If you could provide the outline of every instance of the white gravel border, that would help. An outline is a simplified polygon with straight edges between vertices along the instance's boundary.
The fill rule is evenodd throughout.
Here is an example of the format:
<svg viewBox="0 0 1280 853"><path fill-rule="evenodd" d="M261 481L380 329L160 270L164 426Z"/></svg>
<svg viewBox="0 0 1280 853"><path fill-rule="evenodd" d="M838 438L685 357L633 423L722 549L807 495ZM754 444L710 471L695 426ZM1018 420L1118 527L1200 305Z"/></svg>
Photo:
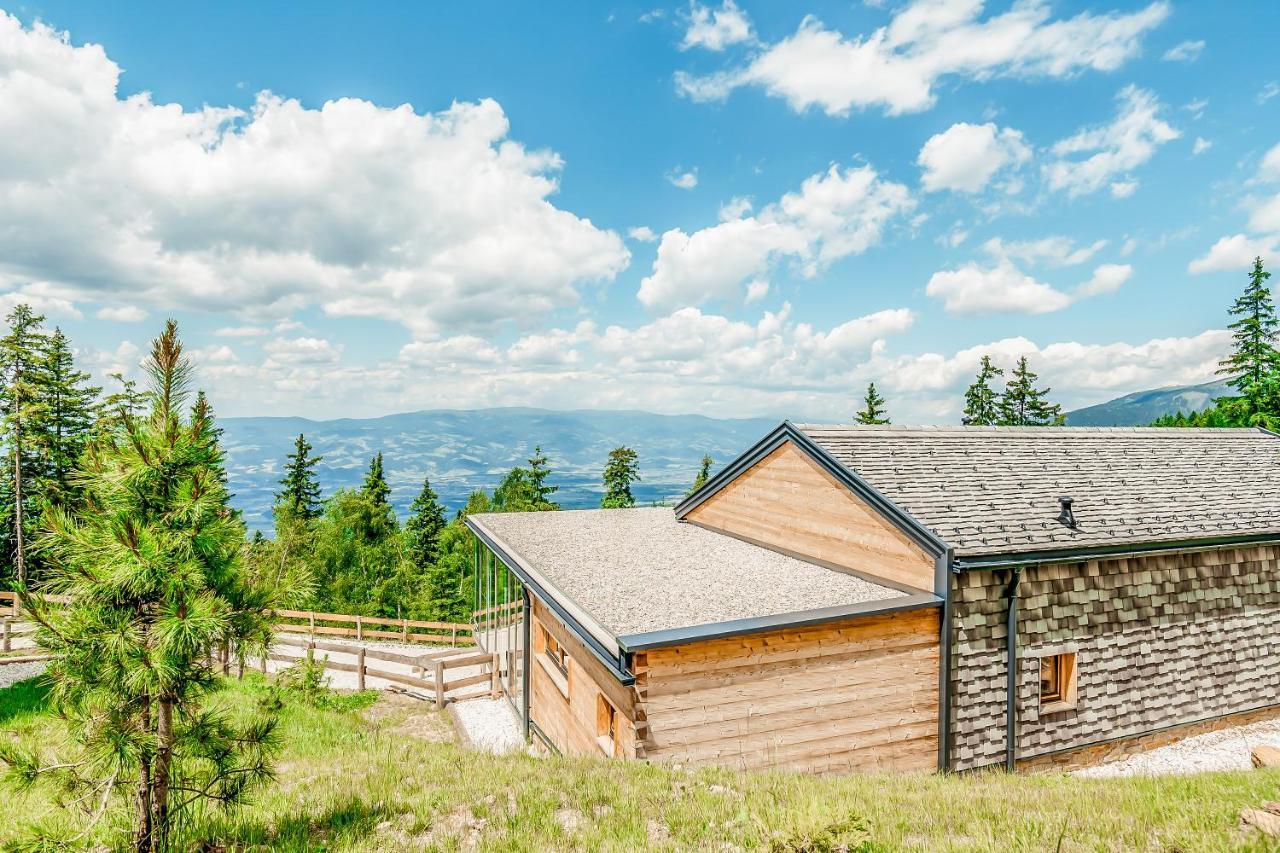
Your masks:
<svg viewBox="0 0 1280 853"><path fill-rule="evenodd" d="M509 701L505 698L493 699L476 699L446 705L455 722L455 726L465 745L471 748L496 754L503 754L522 750L525 746L522 730L522 723Z"/></svg>
<svg viewBox="0 0 1280 853"><path fill-rule="evenodd" d="M1153 749L1104 764L1075 771L1073 775L1088 778L1106 778L1141 775L1146 776L1177 775L1217 771L1248 770L1252 768L1250 753L1253 748L1260 745L1270 745L1280 748L1280 719L1272 719L1223 729L1189 737L1175 743Z"/></svg>
<svg viewBox="0 0 1280 853"><path fill-rule="evenodd" d="M41 675L46 670L46 662L35 662L4 664L0 664L0 689L5 688L22 681Z"/></svg>

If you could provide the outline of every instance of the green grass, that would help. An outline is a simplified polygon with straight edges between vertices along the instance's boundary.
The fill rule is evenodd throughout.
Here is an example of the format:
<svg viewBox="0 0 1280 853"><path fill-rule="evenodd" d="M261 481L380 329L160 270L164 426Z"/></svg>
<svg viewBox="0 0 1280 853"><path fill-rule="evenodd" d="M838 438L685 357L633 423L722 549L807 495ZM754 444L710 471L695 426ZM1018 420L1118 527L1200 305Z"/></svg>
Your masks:
<svg viewBox="0 0 1280 853"><path fill-rule="evenodd" d="M1162 850L1171 851L1276 850L1279 845L1237 825L1240 809L1280 799L1280 771L1254 771L1156 779L1085 780L1061 775L853 776L821 779L782 773L753 774L568 758L496 757L464 751L450 742L449 720L422 703L384 698L372 707L318 707L289 700L282 711L282 730L288 745L278 762L279 780L234 814L206 813L183 831L193 850L201 840L235 849L364 851L441 849L528 850L568 849L981 850ZM43 709L43 693L29 682L0 692L0 737L59 739L59 723ZM58 809L50 792L38 791L19 799L0 793L10 819L0 821L0 849L12 849L32 824L70 833L74 822ZM251 708L268 688L255 677L229 687L219 698L237 708ZM118 844L123 826L117 821L85 842Z"/></svg>

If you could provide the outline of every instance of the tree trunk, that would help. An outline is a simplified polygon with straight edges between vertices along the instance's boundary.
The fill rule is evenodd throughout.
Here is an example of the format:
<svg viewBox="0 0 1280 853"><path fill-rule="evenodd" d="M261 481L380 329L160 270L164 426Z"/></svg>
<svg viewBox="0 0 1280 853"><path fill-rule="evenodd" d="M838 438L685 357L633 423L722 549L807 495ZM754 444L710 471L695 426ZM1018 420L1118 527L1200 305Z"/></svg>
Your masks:
<svg viewBox="0 0 1280 853"><path fill-rule="evenodd" d="M168 847L169 815L169 789L174 739L173 722L173 699L169 697L161 697L158 704L157 723L157 749L154 764L152 815L152 853L163 853Z"/></svg>
<svg viewBox="0 0 1280 853"><path fill-rule="evenodd" d="M144 752L139 761L139 775L135 797L136 814L133 846L136 853L149 853L151 845L151 779L150 766L151 756ZM150 734L150 699L144 693L140 715L140 732Z"/></svg>
<svg viewBox="0 0 1280 853"><path fill-rule="evenodd" d="M22 452L22 441L21 426L19 422L15 425L14 436L14 472L15 526L15 568L19 587L25 589L26 579L23 526L22 468L21 464Z"/></svg>

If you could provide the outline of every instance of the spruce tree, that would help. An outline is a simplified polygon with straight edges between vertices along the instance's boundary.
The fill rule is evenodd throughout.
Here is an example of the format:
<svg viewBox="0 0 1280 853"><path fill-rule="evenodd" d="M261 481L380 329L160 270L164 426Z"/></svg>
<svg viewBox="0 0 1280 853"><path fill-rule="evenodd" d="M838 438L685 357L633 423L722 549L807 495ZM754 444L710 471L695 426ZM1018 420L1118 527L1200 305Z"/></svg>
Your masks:
<svg viewBox="0 0 1280 853"><path fill-rule="evenodd" d="M1280 355L1276 348L1277 331L1280 325L1267 283L1270 273L1265 270L1262 259L1256 256L1246 289L1235 301L1228 313L1236 319L1228 325L1233 334L1233 353L1220 362L1219 374L1229 376L1228 384L1237 390L1250 414L1265 411L1274 392L1280 365Z"/></svg>
<svg viewBox="0 0 1280 853"><path fill-rule="evenodd" d="M369 499L376 508L390 507L389 501L390 489L385 478L382 452L378 452L371 460L370 467L366 475L362 489L362 494Z"/></svg>
<svg viewBox="0 0 1280 853"><path fill-rule="evenodd" d="M529 464L528 470L530 485L532 489L534 501L538 508L550 510L559 509L559 505L551 500L551 496L558 490L558 486L548 484L547 480L551 473L548 459L541 450L540 446L535 446L535 454L528 460Z"/></svg>
<svg viewBox="0 0 1280 853"><path fill-rule="evenodd" d="M864 395L863 408L854 415L855 422L861 425L889 425L890 420L884 407L886 401L877 391L875 384L870 382Z"/></svg>
<svg viewBox="0 0 1280 853"><path fill-rule="evenodd" d="M305 434L299 434L295 442L294 451L287 456L284 476L278 483L284 488L276 494L277 507L283 509L297 519L308 522L318 518L321 512L319 483L314 468L324 457L311 455L313 447L305 438Z"/></svg>
<svg viewBox="0 0 1280 853"><path fill-rule="evenodd" d="M132 850L149 853L171 849L173 827L192 811L214 803L230 807L271 776L270 760L279 746L272 717L228 714L203 703L218 684L207 651L229 639L262 652L270 642L271 593L247 584L240 561L245 529L227 507L226 494L218 478L216 436L209 422L183 417L191 370L171 320L154 343L149 362L151 414L128 422L113 439L92 443L77 474L86 491L85 507L76 514L59 507L46 512L47 535L40 540L51 564L42 592L69 596L71 604L55 609L28 595L26 604L41 625L37 640L53 655L46 677L52 685L49 699L70 728L78 754L60 761L0 739L0 759L23 784L38 784L43 777L71 798L108 804L117 794L132 792Z"/></svg>
<svg viewBox="0 0 1280 853"><path fill-rule="evenodd" d="M711 467L714 463L712 457L708 454L704 454L700 463L700 467L691 487L686 494L690 495L702 488L710 478L710 471Z"/></svg>
<svg viewBox="0 0 1280 853"><path fill-rule="evenodd" d="M1000 426L1045 426L1060 425L1065 421L1059 405L1048 403L1045 399L1051 388L1037 389L1035 384L1039 376L1030 370L1026 356L1019 358L1000 400Z"/></svg>
<svg viewBox="0 0 1280 853"><path fill-rule="evenodd" d="M89 375L75 366L73 353L67 338L58 327L49 338L40 376L39 394L43 399L43 408L45 472L48 479L45 498L50 504L76 506L79 488L72 482L71 474L77 465L94 429L95 401L102 388L88 385Z"/></svg>
<svg viewBox="0 0 1280 853"><path fill-rule="evenodd" d="M35 314L26 304L18 304L8 316L9 331L0 341L0 376L3 382L4 423L9 457L7 467L12 516L8 519L13 538L13 567L19 587L25 585L27 578L27 543L38 505L33 499L32 481L40 474L42 448L38 446L41 421L46 417L41 391L41 375L47 352L47 336L42 329L43 317Z"/></svg>
<svg viewBox="0 0 1280 853"><path fill-rule="evenodd" d="M601 503L601 508L627 508L635 506L635 500L631 490L632 483L640 481L638 454L632 448L621 446L610 452L602 477L605 490Z"/></svg>
<svg viewBox="0 0 1280 853"><path fill-rule="evenodd" d="M108 435L119 429L123 429L129 421L144 414L146 410L146 395L138 391L136 382L126 378L120 373L111 373L110 378L119 384L121 390L104 396L95 406L95 432L99 435Z"/></svg>
<svg viewBox="0 0 1280 853"><path fill-rule="evenodd" d="M965 392L965 406L962 418L963 425L984 426L996 425L1000 420L999 396L991 384L992 379L1003 375L1003 370L995 366L989 356L983 354L976 379Z"/></svg>
<svg viewBox="0 0 1280 853"><path fill-rule="evenodd" d="M435 563L440 536L446 524L445 511L430 483L428 478L424 478L422 489L411 505L409 516L404 526L407 556L412 564L419 569L426 569Z"/></svg>

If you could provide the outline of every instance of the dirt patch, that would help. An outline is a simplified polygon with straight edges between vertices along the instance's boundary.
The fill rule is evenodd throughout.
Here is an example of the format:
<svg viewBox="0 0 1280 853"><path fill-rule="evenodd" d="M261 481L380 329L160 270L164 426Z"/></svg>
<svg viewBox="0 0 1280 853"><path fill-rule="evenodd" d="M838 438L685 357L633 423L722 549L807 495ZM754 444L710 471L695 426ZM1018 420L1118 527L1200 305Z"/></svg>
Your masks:
<svg viewBox="0 0 1280 853"><path fill-rule="evenodd" d="M448 718L435 710L431 703L395 693L381 693L377 702L362 713L364 720L383 732L403 735L428 742L439 743L456 741L455 732Z"/></svg>

